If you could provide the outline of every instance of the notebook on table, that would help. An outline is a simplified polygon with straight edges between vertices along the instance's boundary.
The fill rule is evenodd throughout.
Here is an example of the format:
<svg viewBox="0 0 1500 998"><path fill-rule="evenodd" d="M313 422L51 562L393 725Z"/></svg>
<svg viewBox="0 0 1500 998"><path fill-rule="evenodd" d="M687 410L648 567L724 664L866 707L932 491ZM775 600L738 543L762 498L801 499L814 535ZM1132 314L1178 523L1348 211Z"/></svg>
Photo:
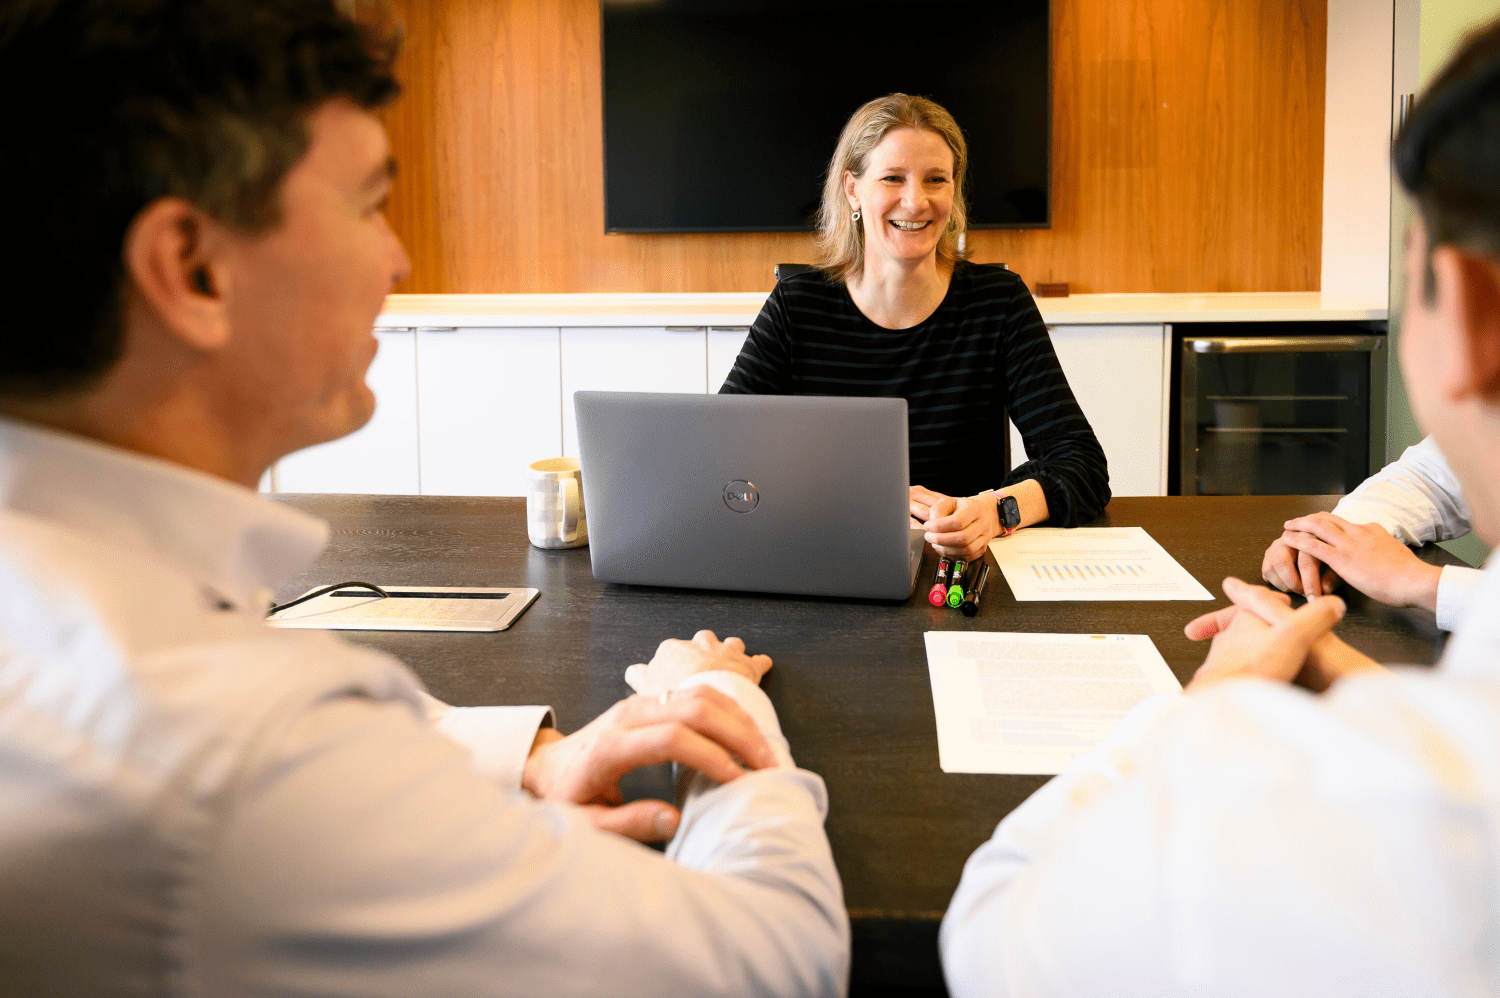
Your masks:
<svg viewBox="0 0 1500 998"><path fill-rule="evenodd" d="M923 553L923 532L910 528L906 403L903 399L581 392L574 393L594 577L603 582L898 600L911 596Z"/></svg>

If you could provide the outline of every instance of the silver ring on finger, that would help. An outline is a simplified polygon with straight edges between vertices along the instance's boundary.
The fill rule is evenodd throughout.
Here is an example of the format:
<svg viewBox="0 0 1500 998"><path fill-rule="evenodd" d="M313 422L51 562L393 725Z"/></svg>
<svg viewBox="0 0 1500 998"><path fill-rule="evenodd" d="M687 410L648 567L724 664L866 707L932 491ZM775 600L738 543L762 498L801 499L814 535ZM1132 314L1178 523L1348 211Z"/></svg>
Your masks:
<svg viewBox="0 0 1500 998"><path fill-rule="evenodd" d="M662 691L659 696L659 703L662 705L667 705L671 698L672 690L668 689Z"/></svg>

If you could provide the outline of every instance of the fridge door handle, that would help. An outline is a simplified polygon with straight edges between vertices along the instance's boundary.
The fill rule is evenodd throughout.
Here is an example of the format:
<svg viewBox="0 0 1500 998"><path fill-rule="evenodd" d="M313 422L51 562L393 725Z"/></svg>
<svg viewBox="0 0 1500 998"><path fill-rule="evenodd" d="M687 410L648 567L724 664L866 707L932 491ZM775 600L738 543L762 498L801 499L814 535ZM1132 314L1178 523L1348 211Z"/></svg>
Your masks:
<svg viewBox="0 0 1500 998"><path fill-rule="evenodd" d="M1184 340L1184 349L1199 354L1239 353L1348 352L1374 352L1383 348L1385 336L1304 336L1260 337L1193 337Z"/></svg>

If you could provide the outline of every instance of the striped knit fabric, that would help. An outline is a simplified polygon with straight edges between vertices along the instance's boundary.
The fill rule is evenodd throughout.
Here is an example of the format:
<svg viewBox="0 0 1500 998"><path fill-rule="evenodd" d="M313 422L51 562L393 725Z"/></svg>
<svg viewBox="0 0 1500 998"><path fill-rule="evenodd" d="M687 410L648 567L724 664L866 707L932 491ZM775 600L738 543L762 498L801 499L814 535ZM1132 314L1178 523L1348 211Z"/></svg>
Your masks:
<svg viewBox="0 0 1500 998"><path fill-rule="evenodd" d="M757 319L720 393L900 397L909 403L910 483L959 497L1034 477L1044 488L1053 525L1072 526L1095 519L1110 499L1105 455L1071 391L1031 295L1017 275L998 267L958 262L947 295L933 315L914 327L893 331L874 324L858 310L844 286L815 271L779 281ZM1007 411L1021 431L1029 460L1008 473L1003 463Z"/></svg>

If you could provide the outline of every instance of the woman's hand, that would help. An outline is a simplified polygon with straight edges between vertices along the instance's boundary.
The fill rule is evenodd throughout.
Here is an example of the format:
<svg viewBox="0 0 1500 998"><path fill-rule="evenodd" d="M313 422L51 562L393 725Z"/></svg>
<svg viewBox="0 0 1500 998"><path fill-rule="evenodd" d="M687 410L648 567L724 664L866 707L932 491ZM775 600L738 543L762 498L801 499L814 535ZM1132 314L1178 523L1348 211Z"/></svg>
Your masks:
<svg viewBox="0 0 1500 998"><path fill-rule="evenodd" d="M926 529L926 539L940 555L969 561L980 557L990 541L1003 534L997 504L1007 494L1016 500L1020 517L1019 528L1047 521L1050 514L1044 490L1036 479L1026 479L1008 486L1001 492L987 492L975 497L957 498L935 492L922 486L910 486L909 493L911 518Z"/></svg>
<svg viewBox="0 0 1500 998"><path fill-rule="evenodd" d="M992 539L1002 533L996 499L993 493L977 497L956 498L937 493L920 486L910 488L910 514L926 526L926 539L941 556L971 561L981 557Z"/></svg>
<svg viewBox="0 0 1500 998"><path fill-rule="evenodd" d="M944 494L936 492L919 485L909 486L910 508L910 515L919 522L924 523L931 517L931 507L939 501L952 498Z"/></svg>

